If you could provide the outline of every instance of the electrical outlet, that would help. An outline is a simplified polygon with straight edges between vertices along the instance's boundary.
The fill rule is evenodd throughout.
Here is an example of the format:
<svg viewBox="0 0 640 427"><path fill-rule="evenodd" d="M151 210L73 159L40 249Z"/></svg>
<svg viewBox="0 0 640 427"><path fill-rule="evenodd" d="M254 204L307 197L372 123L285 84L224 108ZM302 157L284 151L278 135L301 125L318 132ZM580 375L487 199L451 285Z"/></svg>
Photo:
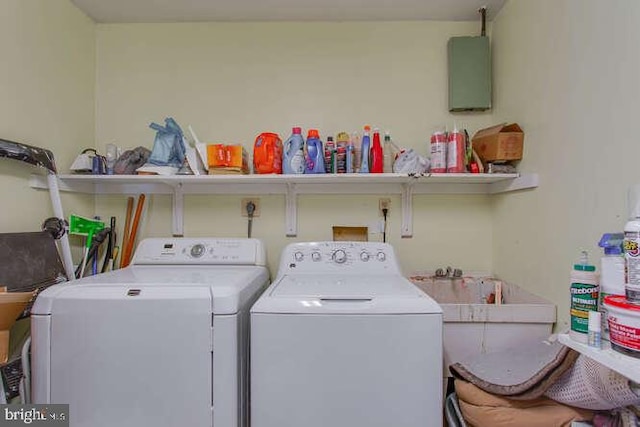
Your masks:
<svg viewBox="0 0 640 427"><path fill-rule="evenodd" d="M391 200L388 198L380 198L379 201L379 210L381 215L383 214L381 210L385 209L387 210L387 214L389 213L390 209Z"/></svg>
<svg viewBox="0 0 640 427"><path fill-rule="evenodd" d="M241 201L241 215L244 217L248 217L247 206L251 201L255 206L255 209L253 215L253 217L259 217L260 215L260 199L258 198L243 198Z"/></svg>

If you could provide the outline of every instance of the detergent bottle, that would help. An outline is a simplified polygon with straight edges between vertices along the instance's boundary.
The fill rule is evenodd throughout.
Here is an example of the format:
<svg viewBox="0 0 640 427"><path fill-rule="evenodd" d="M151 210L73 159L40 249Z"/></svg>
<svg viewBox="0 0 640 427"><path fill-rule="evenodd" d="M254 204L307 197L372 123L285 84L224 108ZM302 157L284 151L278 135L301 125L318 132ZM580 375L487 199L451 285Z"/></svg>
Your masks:
<svg viewBox="0 0 640 427"><path fill-rule="evenodd" d="M364 132L361 143L361 154L360 173L370 173L370 144L371 146L370 135L371 127L368 125L364 125Z"/></svg>
<svg viewBox="0 0 640 427"><path fill-rule="evenodd" d="M324 153L322 141L320 139L318 129L309 129L306 144L306 165L305 174L321 174L325 173L324 157Z"/></svg>
<svg viewBox="0 0 640 427"><path fill-rule="evenodd" d="M278 134L270 132L265 132L258 135L254 143L253 158L254 173L259 174L282 174L282 169L283 147L282 142Z"/></svg>
<svg viewBox="0 0 640 427"><path fill-rule="evenodd" d="M303 174L305 170L304 145L304 140L302 136L300 127L294 127L292 130L292 135L285 141L284 145L283 160L282 164L283 168L283 174Z"/></svg>
<svg viewBox="0 0 640 427"><path fill-rule="evenodd" d="M373 135L373 143L371 147L371 153L370 158L371 162L370 169L371 167L370 173L383 173L383 160L384 162L383 153L383 149L381 143L380 137L380 133L378 128L374 128Z"/></svg>

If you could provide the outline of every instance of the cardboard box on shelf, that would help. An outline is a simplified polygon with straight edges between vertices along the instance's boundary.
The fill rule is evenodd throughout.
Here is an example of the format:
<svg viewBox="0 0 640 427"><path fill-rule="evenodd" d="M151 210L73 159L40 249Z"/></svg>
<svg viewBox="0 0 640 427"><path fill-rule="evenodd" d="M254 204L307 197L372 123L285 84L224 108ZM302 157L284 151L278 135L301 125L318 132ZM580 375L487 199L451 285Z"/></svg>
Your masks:
<svg viewBox="0 0 640 427"><path fill-rule="evenodd" d="M483 162L495 162L517 160L522 159L523 149L524 133L518 124L506 124L504 123L477 131L472 138L472 144L473 148Z"/></svg>
<svg viewBox="0 0 640 427"><path fill-rule="evenodd" d="M248 160L248 154L242 145L209 144L207 147L207 155L209 174L242 173L246 174L249 173Z"/></svg>

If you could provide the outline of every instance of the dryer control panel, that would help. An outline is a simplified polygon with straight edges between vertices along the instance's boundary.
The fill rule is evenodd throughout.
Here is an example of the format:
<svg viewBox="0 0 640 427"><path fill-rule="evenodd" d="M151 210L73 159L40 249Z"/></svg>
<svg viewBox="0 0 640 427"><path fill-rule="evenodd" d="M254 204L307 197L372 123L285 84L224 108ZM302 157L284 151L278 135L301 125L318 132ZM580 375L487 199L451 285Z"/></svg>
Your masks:
<svg viewBox="0 0 640 427"><path fill-rule="evenodd" d="M136 265L225 265L267 265L264 244L258 239L207 238L149 238L142 241L138 246L131 264Z"/></svg>
<svg viewBox="0 0 640 427"><path fill-rule="evenodd" d="M290 244L283 250L278 275L298 273L322 273L339 272L347 274L358 274L395 273L400 274L400 269L392 246L386 243L368 242L311 242Z"/></svg>

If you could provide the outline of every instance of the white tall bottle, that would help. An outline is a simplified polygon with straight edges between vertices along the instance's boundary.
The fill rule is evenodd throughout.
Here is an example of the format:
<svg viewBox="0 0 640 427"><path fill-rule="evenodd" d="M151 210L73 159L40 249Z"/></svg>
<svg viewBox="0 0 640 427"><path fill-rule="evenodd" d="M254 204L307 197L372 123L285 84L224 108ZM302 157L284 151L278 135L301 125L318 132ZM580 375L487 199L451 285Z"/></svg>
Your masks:
<svg viewBox="0 0 640 427"><path fill-rule="evenodd" d="M600 277L599 310L602 314L601 319L601 330L603 339L609 340L609 333L606 309L603 302L605 297L609 295L625 295L625 261L622 245L624 237L624 233L606 233L602 237L598 245L604 249L604 255L601 259L600 266Z"/></svg>
<svg viewBox="0 0 640 427"><path fill-rule="evenodd" d="M623 242L625 258L625 287L627 300L634 302L640 302L640 216L637 216L627 222L624 228L624 242Z"/></svg>

